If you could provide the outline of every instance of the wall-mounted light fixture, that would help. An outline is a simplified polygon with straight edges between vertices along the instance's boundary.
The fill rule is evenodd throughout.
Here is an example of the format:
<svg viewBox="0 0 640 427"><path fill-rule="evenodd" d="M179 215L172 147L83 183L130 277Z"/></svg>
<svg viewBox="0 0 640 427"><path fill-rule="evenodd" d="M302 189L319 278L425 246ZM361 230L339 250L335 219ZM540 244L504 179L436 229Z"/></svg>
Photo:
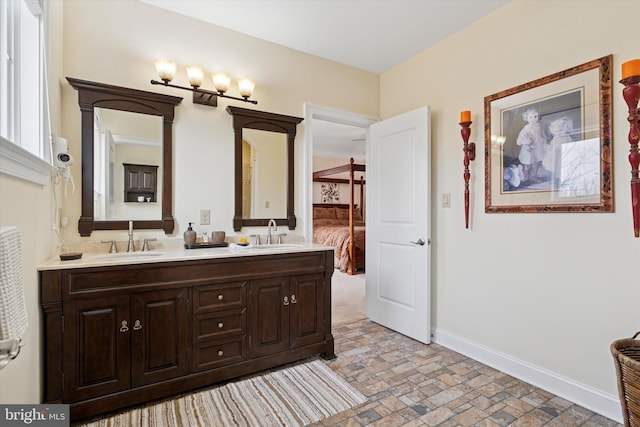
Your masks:
<svg viewBox="0 0 640 427"><path fill-rule="evenodd" d="M640 108L637 107L640 100L640 59L635 59L622 64L622 79L619 81L625 86L623 90L623 96L628 107L628 119L630 126L630 130L628 136L628 140L630 147L629 161L631 165L631 188L632 210L635 238L640 237L640 174L639 170L640 160L640 152L639 148L640 138Z"/></svg>
<svg viewBox="0 0 640 427"><path fill-rule="evenodd" d="M237 83L241 97L237 97L225 95L230 86L231 79L226 73L216 73L212 74L215 91L211 91L200 88L203 83L205 75L204 71L201 67L189 66L186 67L187 76L191 87L186 87L168 83L175 77L177 67L175 61L165 60L156 60L155 66L159 76L162 81L151 80L151 84L161 85L191 91L193 92L193 103L217 107L217 98L219 97L257 104L257 101L249 99L253 93L256 84L251 80L246 78L238 79Z"/></svg>
<svg viewBox="0 0 640 427"><path fill-rule="evenodd" d="M470 135L471 116L471 112L467 110L460 112L460 121L459 125L462 127L461 134L463 141L464 165L464 173L463 175L465 183L464 197L465 217L465 227L469 229L469 187L470 173L469 166L471 161L475 160L476 154L476 148L475 143L471 142L471 143L468 142Z"/></svg>

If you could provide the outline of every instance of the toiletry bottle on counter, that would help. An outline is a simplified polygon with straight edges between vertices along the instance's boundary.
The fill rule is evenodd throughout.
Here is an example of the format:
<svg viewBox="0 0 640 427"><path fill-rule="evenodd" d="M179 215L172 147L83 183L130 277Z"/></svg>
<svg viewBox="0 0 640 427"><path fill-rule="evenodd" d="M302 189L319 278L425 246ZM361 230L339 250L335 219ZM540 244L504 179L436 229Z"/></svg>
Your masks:
<svg viewBox="0 0 640 427"><path fill-rule="evenodd" d="M190 221L187 229L184 233L184 243L187 245L191 245L195 244L196 240L196 233L192 228L192 224Z"/></svg>

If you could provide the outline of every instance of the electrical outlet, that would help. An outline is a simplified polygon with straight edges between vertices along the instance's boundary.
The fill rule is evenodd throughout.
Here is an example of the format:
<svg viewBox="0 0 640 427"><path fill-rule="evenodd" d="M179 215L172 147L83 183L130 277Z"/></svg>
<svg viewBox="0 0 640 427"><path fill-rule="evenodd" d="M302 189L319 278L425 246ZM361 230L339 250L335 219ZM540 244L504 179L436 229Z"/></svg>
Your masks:
<svg viewBox="0 0 640 427"><path fill-rule="evenodd" d="M210 223L210 210L206 209L204 209L200 211L200 225L209 225Z"/></svg>
<svg viewBox="0 0 640 427"><path fill-rule="evenodd" d="M451 204L450 197L450 193L443 193L442 196L442 207L445 208L450 208Z"/></svg>

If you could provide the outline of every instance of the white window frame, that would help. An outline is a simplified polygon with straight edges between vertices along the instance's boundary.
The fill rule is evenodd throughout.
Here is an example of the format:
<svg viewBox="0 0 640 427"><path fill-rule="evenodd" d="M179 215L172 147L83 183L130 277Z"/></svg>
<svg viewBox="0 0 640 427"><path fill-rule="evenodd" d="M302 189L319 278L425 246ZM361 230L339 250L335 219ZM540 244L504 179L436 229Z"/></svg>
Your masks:
<svg viewBox="0 0 640 427"><path fill-rule="evenodd" d="M0 79L0 92L4 93L0 102L0 124L3 128L0 137L0 172L12 176L43 185L48 185L52 171L51 152L47 92L46 60L45 49L47 14L46 1L44 5L40 0L1 0L0 19L1 42L0 51L0 70L2 75ZM21 14L31 13L38 18L36 35L34 30L29 34L21 34ZM35 136L32 131L29 140L21 141L21 133L27 134L28 126L33 127L33 111L36 111L36 120L38 127ZM20 53L21 47L31 51L31 63ZM31 100L24 99L20 94L28 90L32 91ZM32 70L33 77L27 77L27 70ZM37 55L32 51L38 49Z"/></svg>

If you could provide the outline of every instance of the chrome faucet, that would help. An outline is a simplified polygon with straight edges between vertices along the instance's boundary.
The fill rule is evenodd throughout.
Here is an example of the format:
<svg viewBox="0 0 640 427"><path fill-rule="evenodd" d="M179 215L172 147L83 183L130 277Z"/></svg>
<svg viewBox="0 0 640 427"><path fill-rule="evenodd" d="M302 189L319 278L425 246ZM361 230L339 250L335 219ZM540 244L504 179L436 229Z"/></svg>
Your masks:
<svg viewBox="0 0 640 427"><path fill-rule="evenodd" d="M116 253L118 252L115 240L101 240L102 243L110 243L110 248L109 253Z"/></svg>
<svg viewBox="0 0 640 427"><path fill-rule="evenodd" d="M271 244L272 239L271 238L272 224L273 226L273 231L277 231L277 227L276 223L274 219L270 219L268 223L267 237L267 241L266 243L267 245Z"/></svg>
<svg viewBox="0 0 640 427"><path fill-rule="evenodd" d="M135 246L133 238L133 221L129 221L129 226L128 237L129 237L128 241L127 252L135 252Z"/></svg>

